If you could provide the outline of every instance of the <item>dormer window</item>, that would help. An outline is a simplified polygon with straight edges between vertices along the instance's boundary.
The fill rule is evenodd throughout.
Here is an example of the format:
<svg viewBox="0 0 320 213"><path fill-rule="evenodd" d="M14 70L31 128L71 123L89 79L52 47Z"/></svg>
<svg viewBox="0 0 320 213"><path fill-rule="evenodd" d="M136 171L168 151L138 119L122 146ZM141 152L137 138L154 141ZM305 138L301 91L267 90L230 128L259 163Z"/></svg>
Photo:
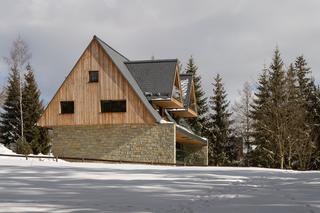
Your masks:
<svg viewBox="0 0 320 213"><path fill-rule="evenodd" d="M99 72L97 71L89 71L89 83L94 83L99 81Z"/></svg>

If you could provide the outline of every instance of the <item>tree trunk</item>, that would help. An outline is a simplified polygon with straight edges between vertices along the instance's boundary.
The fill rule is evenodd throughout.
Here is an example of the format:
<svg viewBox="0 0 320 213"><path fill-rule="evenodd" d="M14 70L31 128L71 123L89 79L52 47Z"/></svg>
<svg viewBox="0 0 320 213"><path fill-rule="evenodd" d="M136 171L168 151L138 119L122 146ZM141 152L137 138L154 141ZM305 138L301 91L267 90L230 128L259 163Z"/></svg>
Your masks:
<svg viewBox="0 0 320 213"><path fill-rule="evenodd" d="M23 115L23 111L22 106L23 108L22 101L22 76L23 78L22 73L22 69L20 69L19 72L19 78L20 76L19 83L19 91L20 95L19 99L20 111L21 127L21 137L23 140L24 136L24 126Z"/></svg>
<svg viewBox="0 0 320 213"><path fill-rule="evenodd" d="M284 157L285 156L281 155L280 164L280 168L283 169L284 169Z"/></svg>
<svg viewBox="0 0 320 213"><path fill-rule="evenodd" d="M292 150L291 152L291 145L289 148L289 152L288 156L289 154L288 159L288 165L290 169L292 168L291 163L291 158L292 152L291 154Z"/></svg>

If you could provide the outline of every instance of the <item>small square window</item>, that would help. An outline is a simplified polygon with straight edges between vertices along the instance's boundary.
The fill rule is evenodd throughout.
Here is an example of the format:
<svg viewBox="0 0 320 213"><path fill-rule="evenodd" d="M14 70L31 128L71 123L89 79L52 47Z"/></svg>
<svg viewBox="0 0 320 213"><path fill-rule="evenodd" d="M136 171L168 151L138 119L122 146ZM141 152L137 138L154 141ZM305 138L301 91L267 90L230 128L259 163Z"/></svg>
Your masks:
<svg viewBox="0 0 320 213"><path fill-rule="evenodd" d="M60 102L61 114L73 114L74 112L74 102L72 101L62 101Z"/></svg>
<svg viewBox="0 0 320 213"><path fill-rule="evenodd" d="M126 112L126 100L101 100L101 112Z"/></svg>
<svg viewBox="0 0 320 213"><path fill-rule="evenodd" d="M89 81L90 83L94 82L98 82L99 80L99 72L97 71L89 71Z"/></svg>

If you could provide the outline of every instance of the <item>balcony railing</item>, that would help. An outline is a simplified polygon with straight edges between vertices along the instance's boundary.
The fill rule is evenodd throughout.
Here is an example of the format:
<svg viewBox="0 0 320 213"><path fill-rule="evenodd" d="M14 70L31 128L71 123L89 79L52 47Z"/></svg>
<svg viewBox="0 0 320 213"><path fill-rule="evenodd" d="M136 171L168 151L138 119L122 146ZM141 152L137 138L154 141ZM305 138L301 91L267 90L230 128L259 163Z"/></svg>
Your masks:
<svg viewBox="0 0 320 213"><path fill-rule="evenodd" d="M195 112L196 112L196 103L191 103L189 107L189 108Z"/></svg>
<svg viewBox="0 0 320 213"><path fill-rule="evenodd" d="M172 97L179 101L181 101L181 97L180 90L175 86L174 86L173 90L173 94Z"/></svg>

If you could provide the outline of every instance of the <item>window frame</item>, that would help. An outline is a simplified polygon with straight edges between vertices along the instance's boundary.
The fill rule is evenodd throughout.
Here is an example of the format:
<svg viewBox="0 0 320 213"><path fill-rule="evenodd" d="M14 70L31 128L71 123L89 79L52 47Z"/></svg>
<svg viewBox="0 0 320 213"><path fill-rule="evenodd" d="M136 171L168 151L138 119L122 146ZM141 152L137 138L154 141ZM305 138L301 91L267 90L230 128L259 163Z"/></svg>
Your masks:
<svg viewBox="0 0 320 213"><path fill-rule="evenodd" d="M91 70L87 73L89 73L89 79L88 83L98 83L99 81L99 71L97 70ZM97 77L95 81L95 78L91 78L91 74L97 74L97 76L95 77Z"/></svg>
<svg viewBox="0 0 320 213"><path fill-rule="evenodd" d="M74 101L60 101L60 114L74 114L75 110L75 106ZM72 112L67 110L68 111L63 111L63 104L69 104L72 103Z"/></svg>
<svg viewBox="0 0 320 213"><path fill-rule="evenodd" d="M103 113L126 113L127 111L127 101L126 99L123 99L119 100L100 100L100 112ZM113 104L111 103L116 103L118 102L120 104L124 102L124 109L117 110L113 110L111 105L110 107L109 105L109 110L103 110L107 108L108 107L104 107L103 104L107 104L108 103ZM119 108L114 108L117 109Z"/></svg>

